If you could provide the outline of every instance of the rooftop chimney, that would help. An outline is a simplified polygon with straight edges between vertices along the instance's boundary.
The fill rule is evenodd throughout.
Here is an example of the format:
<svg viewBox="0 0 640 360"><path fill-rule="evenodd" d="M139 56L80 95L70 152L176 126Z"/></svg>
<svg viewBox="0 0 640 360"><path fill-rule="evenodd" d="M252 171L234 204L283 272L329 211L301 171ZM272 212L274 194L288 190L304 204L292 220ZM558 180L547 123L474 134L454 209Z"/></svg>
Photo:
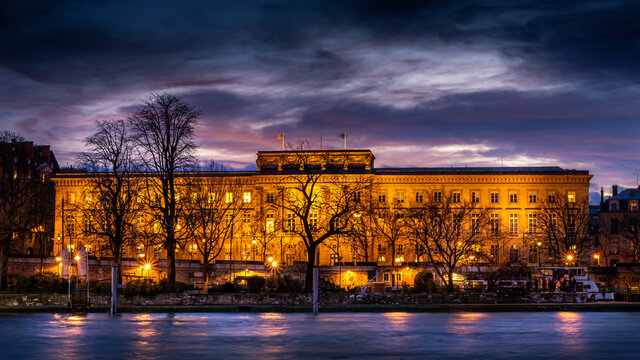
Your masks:
<svg viewBox="0 0 640 360"><path fill-rule="evenodd" d="M601 205L604 204L604 191L602 186L601 189L600 193L601 197Z"/></svg>
<svg viewBox="0 0 640 360"><path fill-rule="evenodd" d="M612 188L612 196L616 196L618 193L618 185L613 185Z"/></svg>

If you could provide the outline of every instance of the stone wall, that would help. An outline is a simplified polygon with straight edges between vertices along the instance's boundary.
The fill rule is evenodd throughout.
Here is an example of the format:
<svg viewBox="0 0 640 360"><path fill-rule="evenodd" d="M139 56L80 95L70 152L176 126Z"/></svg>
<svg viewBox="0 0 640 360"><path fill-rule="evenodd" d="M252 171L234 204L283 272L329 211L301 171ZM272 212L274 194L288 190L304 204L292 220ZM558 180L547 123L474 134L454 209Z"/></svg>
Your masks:
<svg viewBox="0 0 640 360"><path fill-rule="evenodd" d="M559 303L587 303L586 293L559 293L555 294L541 293L534 293L522 295L514 295L490 293L414 294L361 294L337 293L326 293L321 295L320 303L326 305L371 304L395 304L402 305L425 304L512 304L519 303L536 304ZM131 298L119 297L119 306L187 306L210 305L311 305L311 295L303 294L271 293L247 293L185 294L173 293L175 294L159 294L152 298L138 296ZM27 307L50 306L62 307L67 305L67 294L0 294L0 307ZM105 307L109 306L110 296L91 296L91 306Z"/></svg>

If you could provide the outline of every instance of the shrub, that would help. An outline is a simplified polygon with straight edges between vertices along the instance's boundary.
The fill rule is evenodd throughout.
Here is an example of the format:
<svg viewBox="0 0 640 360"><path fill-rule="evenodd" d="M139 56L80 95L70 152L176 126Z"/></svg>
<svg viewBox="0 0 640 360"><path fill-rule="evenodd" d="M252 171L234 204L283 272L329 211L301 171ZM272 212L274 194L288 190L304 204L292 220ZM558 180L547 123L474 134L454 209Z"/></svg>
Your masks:
<svg viewBox="0 0 640 360"><path fill-rule="evenodd" d="M425 271L421 271L415 275L414 280L414 285L415 289L419 291L423 291L434 292L436 288L435 283L433 279L433 273Z"/></svg>
<svg viewBox="0 0 640 360"><path fill-rule="evenodd" d="M289 275L285 275L280 277L273 276L266 279L266 289L276 292L285 292L289 293L300 292L302 288L300 282L291 278Z"/></svg>
<svg viewBox="0 0 640 360"><path fill-rule="evenodd" d="M18 293L66 293L68 290L68 280L62 278L57 274L49 272L45 272L27 276L16 276L12 277L9 285L11 290ZM75 282L75 277L72 278L72 283Z"/></svg>
<svg viewBox="0 0 640 360"><path fill-rule="evenodd" d="M236 286L234 283L230 282L226 282L220 286L220 291L224 293L232 293L236 291Z"/></svg>
<svg viewBox="0 0 640 360"><path fill-rule="evenodd" d="M262 291L265 286L266 282L265 278L261 276L251 276L251 277L247 279L247 284L250 292L258 292Z"/></svg>

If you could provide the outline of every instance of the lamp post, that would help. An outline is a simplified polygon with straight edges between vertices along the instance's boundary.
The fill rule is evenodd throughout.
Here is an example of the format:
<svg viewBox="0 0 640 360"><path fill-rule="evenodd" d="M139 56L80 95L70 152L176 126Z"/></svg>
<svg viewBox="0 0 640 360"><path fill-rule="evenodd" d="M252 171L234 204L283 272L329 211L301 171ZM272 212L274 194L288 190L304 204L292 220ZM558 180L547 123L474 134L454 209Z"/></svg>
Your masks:
<svg viewBox="0 0 640 360"><path fill-rule="evenodd" d="M538 266L539 268L541 265L541 252L542 242L540 241L539 240L536 244L537 248Z"/></svg>

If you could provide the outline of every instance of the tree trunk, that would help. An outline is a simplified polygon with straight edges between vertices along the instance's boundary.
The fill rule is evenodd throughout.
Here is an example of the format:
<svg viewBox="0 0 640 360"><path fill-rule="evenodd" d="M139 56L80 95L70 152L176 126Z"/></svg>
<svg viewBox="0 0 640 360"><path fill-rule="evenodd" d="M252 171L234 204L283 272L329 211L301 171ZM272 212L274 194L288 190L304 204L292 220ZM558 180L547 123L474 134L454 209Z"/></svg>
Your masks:
<svg viewBox="0 0 640 360"><path fill-rule="evenodd" d="M176 276L175 253L175 249L176 245L173 236L167 238L166 246L167 254L167 268L168 292L175 292L176 286Z"/></svg>
<svg viewBox="0 0 640 360"><path fill-rule="evenodd" d="M117 264L117 278L118 284L122 284L123 283L122 278L122 270L123 268L122 263L122 259L120 255L118 255L115 260L115 261Z"/></svg>
<svg viewBox="0 0 640 360"><path fill-rule="evenodd" d="M448 283L446 285L448 292L453 292L453 270L451 267L447 275L447 281Z"/></svg>
<svg viewBox="0 0 640 360"><path fill-rule="evenodd" d="M7 290L8 286L8 271L9 249L9 245L3 242L0 246L0 290Z"/></svg>
<svg viewBox="0 0 640 360"><path fill-rule="evenodd" d="M210 277L210 272L209 270L210 266L209 262L206 256L204 261L203 261L204 281L204 286L203 293L208 293Z"/></svg>
<svg viewBox="0 0 640 360"><path fill-rule="evenodd" d="M312 291L313 287L313 269L315 265L316 250L316 246L311 246L313 247L308 248L308 256L306 273L305 280L304 292L308 293Z"/></svg>

